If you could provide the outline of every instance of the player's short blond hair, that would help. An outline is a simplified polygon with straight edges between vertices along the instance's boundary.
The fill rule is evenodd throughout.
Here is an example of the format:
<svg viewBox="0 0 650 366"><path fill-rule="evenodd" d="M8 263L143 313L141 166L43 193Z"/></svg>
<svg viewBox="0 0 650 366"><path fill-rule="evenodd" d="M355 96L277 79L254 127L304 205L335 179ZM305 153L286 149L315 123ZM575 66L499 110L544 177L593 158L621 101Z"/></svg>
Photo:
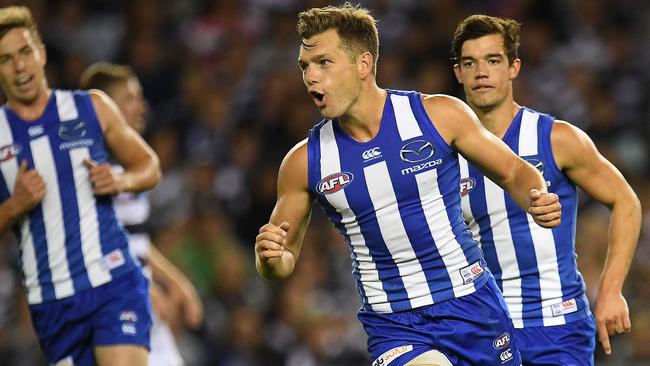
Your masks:
<svg viewBox="0 0 650 366"><path fill-rule="evenodd" d="M371 15L368 9L347 2L340 6L330 6L319 8L313 8L302 12L298 15L297 30L299 38L304 45L304 40L334 28L341 40L341 45L344 50L349 56L351 63L363 52L370 52L373 58L373 73L376 74L376 68L379 52L379 39L376 21Z"/></svg>
<svg viewBox="0 0 650 366"><path fill-rule="evenodd" d="M11 29L23 27L29 30L37 44L42 44L42 40L38 31L37 25L33 18L31 11L26 6L12 6L8 7L0 8L0 39L2 39Z"/></svg>
<svg viewBox="0 0 650 366"><path fill-rule="evenodd" d="M80 89L98 89L108 93L110 88L117 83L126 82L133 78L136 78L136 75L132 68L126 65L115 64L104 62L100 62L90 65L82 74L80 84Z"/></svg>

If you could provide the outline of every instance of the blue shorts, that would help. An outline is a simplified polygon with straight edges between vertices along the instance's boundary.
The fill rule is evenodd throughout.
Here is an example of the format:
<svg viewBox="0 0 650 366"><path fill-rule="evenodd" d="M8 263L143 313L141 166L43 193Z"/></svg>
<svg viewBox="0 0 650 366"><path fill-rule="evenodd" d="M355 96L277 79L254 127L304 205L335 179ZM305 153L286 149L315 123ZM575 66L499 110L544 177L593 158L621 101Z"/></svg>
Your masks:
<svg viewBox="0 0 650 366"><path fill-rule="evenodd" d="M453 365L500 366L519 366L521 362L519 352L512 338L514 329L501 293L492 277L475 292L469 295L408 311L384 314L362 310L357 314L368 335L368 348L374 365L402 366L417 356L430 350L436 350L444 354Z"/></svg>
<svg viewBox="0 0 650 366"><path fill-rule="evenodd" d="M596 330L593 315L583 319L562 325L545 327L541 326L524 328L515 330L515 339L522 356L523 365L535 366L540 365L593 366L596 337Z"/></svg>
<svg viewBox="0 0 650 366"><path fill-rule="evenodd" d="M75 365L95 365L94 348L98 346L105 346L123 344L139 345L149 349L150 328L152 324L151 307L148 289L148 283L139 268L119 277L104 285L78 293L72 296L58 300L41 304L30 305L31 319L42 349L50 363L56 363L63 360L70 360Z"/></svg>

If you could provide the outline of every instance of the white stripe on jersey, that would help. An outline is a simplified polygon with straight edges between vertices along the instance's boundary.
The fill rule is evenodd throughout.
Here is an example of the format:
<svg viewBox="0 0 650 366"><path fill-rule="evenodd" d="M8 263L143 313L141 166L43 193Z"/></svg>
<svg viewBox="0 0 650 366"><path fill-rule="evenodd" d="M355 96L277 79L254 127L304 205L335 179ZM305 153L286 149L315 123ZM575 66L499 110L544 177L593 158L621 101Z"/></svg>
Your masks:
<svg viewBox="0 0 650 366"><path fill-rule="evenodd" d="M39 284L37 274L38 272L35 251L31 235L29 218L26 214L19 224L22 238L21 243L21 248L22 256L21 258L24 277L24 284L26 288L30 289L28 296L28 302L32 304L32 301L42 302L41 288ZM0 164L0 168L10 194L13 194L15 182L20 162L16 158L14 162L5 162ZM9 145L13 143L12 134L6 115L5 110L1 108L0 113L0 147Z"/></svg>
<svg viewBox="0 0 650 366"><path fill-rule="evenodd" d="M88 277L92 287L96 287L110 281L112 277L109 271L104 270L101 264L103 255L100 243L99 232L99 228L95 203L96 203L94 194L89 176L88 168L84 166L83 161L90 157L88 148L79 148L69 151L74 178L80 222L79 222L81 246L85 266L87 270Z"/></svg>
<svg viewBox="0 0 650 366"><path fill-rule="evenodd" d="M526 214L529 228L533 242L539 274L541 298L545 300L541 303L542 308L543 322L544 326L560 325L566 323L564 315L553 316L551 305L561 303L563 298L561 283L558 265L555 241L551 229L546 229L541 227L535 223L531 215ZM538 155L538 126L539 114L524 109L521 122L519 141L519 155L523 156Z"/></svg>
<svg viewBox="0 0 650 366"><path fill-rule="evenodd" d="M73 120L78 118L78 113L72 92L70 91L55 90L58 113L60 121L66 121Z"/></svg>
<svg viewBox="0 0 650 366"><path fill-rule="evenodd" d="M451 227L444 202L437 183L438 176L437 169L432 169L418 174L415 176L422 205L424 214L439 253L446 267L453 286L455 296L460 297L474 292L475 288L472 282L465 285L461 272L456 268L462 268L469 265L464 255L453 255L453 253L463 253L462 249L453 232L447 228Z"/></svg>
<svg viewBox="0 0 650 366"><path fill-rule="evenodd" d="M410 105L409 98L408 96L391 94L390 97L393 105L396 122L401 139L403 141L407 140L414 137L422 136L422 133L415 116Z"/></svg>
<svg viewBox="0 0 650 366"><path fill-rule="evenodd" d="M379 278L379 273L371 256L368 247L362 234L355 215L349 207L344 191L342 190L325 196L329 203L334 207L346 207L346 209L338 212L342 216L341 223L345 228L346 233L350 239L352 249L356 255L361 283L369 304L382 304L380 305L371 305L373 310L379 312L390 312L391 308L385 291L383 290L382 283ZM321 176L324 177L341 171L339 153L334 134L332 121L328 121L320 131L320 164Z"/></svg>
<svg viewBox="0 0 650 366"><path fill-rule="evenodd" d="M561 325L566 323L564 315L554 316L551 305L558 304L563 301L563 296L557 259L556 248L556 244L551 229L546 229L541 227L535 223L531 215L527 214L527 218L533 242L539 274L541 299L547 299L541 302L542 309L543 321L544 326Z"/></svg>
<svg viewBox="0 0 650 366"><path fill-rule="evenodd" d="M43 219L47 241L49 265L50 269L56 297L58 299L72 295L74 290L68 267L67 254L65 243L65 228L62 215L61 216L62 208L56 167L51 152L51 145L47 136L43 136L30 142L33 160L35 167L44 180L46 185L46 192L41 203L43 214Z"/></svg>
<svg viewBox="0 0 650 366"><path fill-rule="evenodd" d="M492 233L499 266L502 270L503 292L504 299L507 305L513 321L513 325L517 328L523 327L522 315L523 313L521 281L520 273L515 251L515 247L512 239L504 196L504 192L501 188L486 177L484 177L483 181L485 188L486 204L492 228Z"/></svg>
<svg viewBox="0 0 650 366"><path fill-rule="evenodd" d="M398 269L406 291L409 297L412 308L432 304L433 300L429 287L421 285L428 282L406 233L398 207L398 202L391 181L386 162L382 161L364 168L364 174L367 182L374 182L366 185L374 208L382 237Z"/></svg>
<svg viewBox="0 0 650 366"><path fill-rule="evenodd" d="M480 235L480 231L478 225L475 225L474 215L471 209L470 200L470 195L466 194L461 196L461 202L463 217L469 228L472 233L473 239L478 242L479 247L481 247ZM458 158L461 178L469 177L469 167L468 162L462 155L458 154Z"/></svg>
<svg viewBox="0 0 650 366"><path fill-rule="evenodd" d="M537 155L538 153L537 124L538 125L539 114L530 112L530 111L524 109L521 121L518 148L518 154L523 157L526 156Z"/></svg>

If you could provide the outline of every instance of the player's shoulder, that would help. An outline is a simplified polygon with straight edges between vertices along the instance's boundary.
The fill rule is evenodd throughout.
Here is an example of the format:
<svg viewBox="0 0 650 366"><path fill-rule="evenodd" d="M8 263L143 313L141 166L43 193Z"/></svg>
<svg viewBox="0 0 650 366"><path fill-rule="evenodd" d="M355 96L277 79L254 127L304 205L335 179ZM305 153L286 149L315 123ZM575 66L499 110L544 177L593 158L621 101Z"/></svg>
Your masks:
<svg viewBox="0 0 650 366"><path fill-rule="evenodd" d="M298 166L304 162L306 167L306 165L308 154L308 139L304 139L299 142L290 149L283 160L282 165L288 164L292 166Z"/></svg>
<svg viewBox="0 0 650 366"><path fill-rule="evenodd" d="M452 120L465 118L468 114L473 115L473 113L467 104L458 98L449 95L441 94L422 94L422 102L428 115L433 119Z"/></svg>

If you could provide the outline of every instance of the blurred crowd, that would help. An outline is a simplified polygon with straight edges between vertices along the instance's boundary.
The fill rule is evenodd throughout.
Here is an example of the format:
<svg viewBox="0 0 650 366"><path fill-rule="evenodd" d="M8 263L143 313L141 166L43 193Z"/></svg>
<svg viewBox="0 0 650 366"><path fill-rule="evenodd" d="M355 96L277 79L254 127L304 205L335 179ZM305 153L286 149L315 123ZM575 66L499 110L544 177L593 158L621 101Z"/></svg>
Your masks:
<svg viewBox="0 0 650 366"><path fill-rule="evenodd" d="M365 334L355 316L360 303L351 274L348 246L316 206L299 263L293 277L282 283L266 283L255 272L253 246L259 227L267 221L275 201L277 169L284 155L320 118L304 88L297 62L298 40L295 34L296 13L307 8L341 2L288 0L35 0L27 1L0 1L0 5L27 4L37 19L48 53L47 75L52 88L77 88L81 73L88 64L102 60L132 65L141 81L150 106L146 138L160 156L164 178L149 195L154 209L149 226L156 246L188 275L199 291L206 307L206 322L198 332L177 328L177 339L187 365L244 366L250 365L323 366L369 365ZM520 53L523 70L514 84L517 102L576 124L593 138L601 152L621 170L637 192L647 212L650 207L649 161L650 133L650 2L643 0L434 0L360 0L380 22L379 86L462 96L462 90L453 77L449 43L457 23L472 12L513 18L523 23ZM36 351L16 264L18 247L7 234L0 241L0 365L45 365L41 355ZM633 325L632 333L613 338L613 355L605 356L597 344L596 365L650 365L650 215L646 212L642 234L625 289ZM577 234L577 259L593 306L607 246L608 210L582 194Z"/></svg>

